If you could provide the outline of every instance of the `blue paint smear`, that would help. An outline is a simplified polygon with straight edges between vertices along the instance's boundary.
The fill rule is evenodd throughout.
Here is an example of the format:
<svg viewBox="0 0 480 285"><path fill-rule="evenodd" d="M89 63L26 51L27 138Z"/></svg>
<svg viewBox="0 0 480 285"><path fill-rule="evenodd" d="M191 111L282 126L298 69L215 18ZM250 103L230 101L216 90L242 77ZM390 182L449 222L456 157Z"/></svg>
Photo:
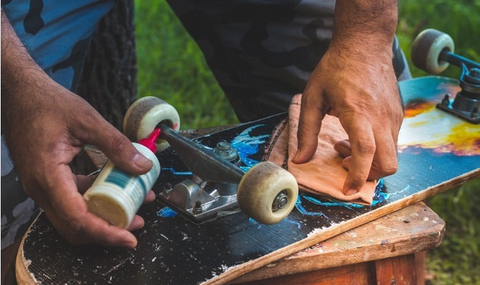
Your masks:
<svg viewBox="0 0 480 285"><path fill-rule="evenodd" d="M385 183L383 179L379 179L379 180L376 186L373 198L372 206L385 202L389 197L389 194L382 191L382 190L384 187Z"/></svg>
<svg viewBox="0 0 480 285"><path fill-rule="evenodd" d="M245 166L242 165L238 167L243 170L245 172L249 171L252 167L253 166Z"/></svg>
<svg viewBox="0 0 480 285"><path fill-rule="evenodd" d="M173 168L169 167L165 167L160 170L164 171L168 171L170 172L174 175L181 176L189 176L193 175L192 172L188 171L177 171Z"/></svg>
<svg viewBox="0 0 480 285"><path fill-rule="evenodd" d="M241 160L246 166L242 166L242 170L246 171L255 165L260 161L249 158L249 156L257 153L259 146L265 143L267 139L269 139L270 135L251 136L250 133L252 130L265 125L261 124L260 125L256 125L248 128L243 131L231 141L232 147L236 149Z"/></svg>
<svg viewBox="0 0 480 285"><path fill-rule="evenodd" d="M324 213L320 212L311 212L307 211L303 205L301 200L301 196L302 196L309 201L314 202L314 204L318 204L316 203L318 202L322 203L320 201L310 197L303 195L299 195L296 202L295 206L296 208L302 215L307 216L320 216L325 218L328 219L328 218Z"/></svg>
<svg viewBox="0 0 480 285"><path fill-rule="evenodd" d="M249 220L249 222L257 226L257 229L260 229L262 226L262 224L258 222L254 219L250 217Z"/></svg>
<svg viewBox="0 0 480 285"><path fill-rule="evenodd" d="M285 221L288 223L296 225L298 229L301 229L301 223L298 222L294 220L288 218L288 217L284 219L286 220Z"/></svg>
<svg viewBox="0 0 480 285"><path fill-rule="evenodd" d="M172 209L168 207L164 207L156 212L157 216L163 218L172 218L177 216L178 214Z"/></svg>
<svg viewBox="0 0 480 285"><path fill-rule="evenodd" d="M384 180L380 179L377 183L374 194L373 199L372 205L365 205L353 203L335 201L337 202L323 202L316 198L309 196L305 194L299 195L296 205L297 210L304 215L313 216L322 216L327 217L323 213L319 213L309 212L303 206L301 201L301 197L307 201L317 205L328 207L344 207L349 209L358 208L370 207L385 202L389 198L389 194L382 191L384 187Z"/></svg>

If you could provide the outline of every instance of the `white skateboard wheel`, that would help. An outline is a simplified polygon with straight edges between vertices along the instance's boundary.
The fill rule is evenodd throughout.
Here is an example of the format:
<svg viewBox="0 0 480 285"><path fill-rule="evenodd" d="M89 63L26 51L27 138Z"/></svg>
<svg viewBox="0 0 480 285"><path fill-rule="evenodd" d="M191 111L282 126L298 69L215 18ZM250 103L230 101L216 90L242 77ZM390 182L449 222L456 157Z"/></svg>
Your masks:
<svg viewBox="0 0 480 285"><path fill-rule="evenodd" d="M298 185L293 175L284 169L271 162L261 162L253 167L245 174L240 182L237 193L237 199L240 209L258 222L265 224L271 224L278 223L290 213L294 207L298 196Z"/></svg>
<svg viewBox="0 0 480 285"><path fill-rule="evenodd" d="M179 115L175 108L159 98L150 96L141 98L133 103L126 112L123 123L124 134L132 141L137 142L142 139L148 137L159 124L166 124L171 128L178 131L180 127L180 120ZM169 147L168 141L160 139L156 143L158 153Z"/></svg>
<svg viewBox="0 0 480 285"><path fill-rule="evenodd" d="M411 54L411 59L415 66L431 74L438 74L444 71L449 66L448 62L440 60L440 53L445 49L451 52L454 52L454 41L449 35L434 29L426 29L417 36L413 44Z"/></svg>

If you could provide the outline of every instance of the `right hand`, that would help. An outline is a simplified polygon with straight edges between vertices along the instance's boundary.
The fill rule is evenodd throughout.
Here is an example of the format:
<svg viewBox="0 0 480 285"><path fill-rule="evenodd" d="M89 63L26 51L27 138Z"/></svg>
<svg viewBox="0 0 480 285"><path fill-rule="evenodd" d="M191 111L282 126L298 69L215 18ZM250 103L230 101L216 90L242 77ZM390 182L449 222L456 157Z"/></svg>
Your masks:
<svg viewBox="0 0 480 285"><path fill-rule="evenodd" d="M69 166L75 155L81 151L86 143L95 145L102 151L120 168L132 174L144 174L152 167L152 162L139 153L128 139L100 116L85 100L45 77L42 86L28 86L19 94L9 94L2 96L2 105L6 104L8 109L3 119L5 137L25 191L44 211L57 230L70 242L75 244L96 243L108 246L136 247L137 241L135 236L128 231L111 225L89 212L81 193L91 184L92 179L73 175ZM136 230L144 225L143 219L136 215L128 230ZM146 200L150 201L155 198L151 192Z"/></svg>
<svg viewBox="0 0 480 285"><path fill-rule="evenodd" d="M342 165L349 171L342 191L347 195L358 192L367 180L374 180L395 173L398 167L396 142L403 119L403 111L395 75L392 64L392 45L397 23L397 3L393 0L365 0L361 1L345 0L337 0L335 8L335 27L329 47L310 77L302 97L302 106L298 129L298 151L293 159L293 163L304 163L312 158L317 148L318 136L324 116L328 114L338 117L348 136L348 140L335 143L335 148L344 158Z"/></svg>

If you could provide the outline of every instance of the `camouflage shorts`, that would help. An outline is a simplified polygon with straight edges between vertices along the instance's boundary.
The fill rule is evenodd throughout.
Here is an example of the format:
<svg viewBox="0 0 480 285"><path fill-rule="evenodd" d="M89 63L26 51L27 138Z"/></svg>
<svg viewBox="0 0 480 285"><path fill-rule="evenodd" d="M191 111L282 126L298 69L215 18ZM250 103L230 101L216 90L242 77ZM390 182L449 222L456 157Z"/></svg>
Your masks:
<svg viewBox="0 0 480 285"><path fill-rule="evenodd" d="M310 74L328 47L333 29L335 0L294 0L272 1L244 0L235 1L215 0L168 0L171 7L177 15L190 35L194 38L203 52L209 66L241 121L246 121L287 110L292 96L303 91ZM394 55L393 62L397 76L409 77L408 67L397 42L393 45Z"/></svg>

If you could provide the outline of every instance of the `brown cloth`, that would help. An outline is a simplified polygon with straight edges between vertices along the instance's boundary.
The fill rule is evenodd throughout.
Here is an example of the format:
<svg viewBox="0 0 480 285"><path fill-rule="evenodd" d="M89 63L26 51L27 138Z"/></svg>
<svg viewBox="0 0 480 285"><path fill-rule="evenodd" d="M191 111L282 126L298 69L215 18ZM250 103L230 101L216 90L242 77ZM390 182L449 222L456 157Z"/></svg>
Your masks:
<svg viewBox="0 0 480 285"><path fill-rule="evenodd" d="M368 181L359 192L352 195L345 195L343 192L343 187L347 174L347 170L341 165L343 158L334 148L335 142L347 139L347 135L337 118L329 115L325 116L318 139L318 146L315 154L311 160L303 164L296 164L291 161L297 150L297 133L301 102L301 95L296 95L292 99L289 109L289 115L287 119L280 123L272 136L270 151L268 160L273 162L285 168L294 175L300 188L306 191L331 197L339 200L363 204L372 204L376 183L375 181Z"/></svg>

